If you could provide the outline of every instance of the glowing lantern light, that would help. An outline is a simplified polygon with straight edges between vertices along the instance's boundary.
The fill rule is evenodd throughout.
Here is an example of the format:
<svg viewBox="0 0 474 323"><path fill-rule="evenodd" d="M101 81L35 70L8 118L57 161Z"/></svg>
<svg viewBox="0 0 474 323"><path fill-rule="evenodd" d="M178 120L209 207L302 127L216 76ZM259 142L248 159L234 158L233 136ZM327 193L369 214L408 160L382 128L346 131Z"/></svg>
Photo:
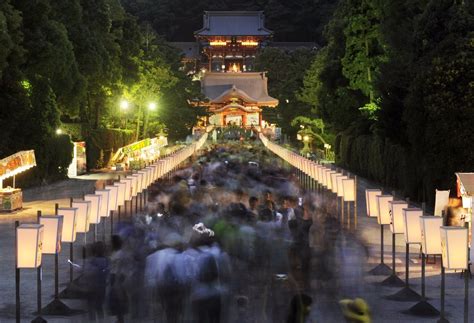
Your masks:
<svg viewBox="0 0 474 323"><path fill-rule="evenodd" d="M37 268L41 266L42 258L43 240L44 226L41 224L22 224L16 228L16 253L17 251L16 260L16 268Z"/></svg>

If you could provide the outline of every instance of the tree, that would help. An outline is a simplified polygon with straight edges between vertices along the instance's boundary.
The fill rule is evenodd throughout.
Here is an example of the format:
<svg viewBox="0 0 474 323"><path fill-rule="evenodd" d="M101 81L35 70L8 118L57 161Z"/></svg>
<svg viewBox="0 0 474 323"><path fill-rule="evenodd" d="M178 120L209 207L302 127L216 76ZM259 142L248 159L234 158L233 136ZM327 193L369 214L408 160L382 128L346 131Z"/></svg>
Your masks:
<svg viewBox="0 0 474 323"><path fill-rule="evenodd" d="M276 109L269 107L270 112L264 110L266 120L272 122L276 123L281 127L283 132L293 138L296 136L296 130L292 127L290 123L296 116L311 114L311 109L309 105L303 102L297 100L296 92L302 87L304 72L314 57L315 52L308 49L302 49L290 52L275 48L265 48L257 57L255 63L256 70L267 71L269 94L279 100L279 104Z"/></svg>
<svg viewBox="0 0 474 323"><path fill-rule="evenodd" d="M375 0L349 0L346 5L349 9L344 30L345 40L345 54L341 61L343 74L349 81L350 88L354 90L360 90L364 95L368 97L368 103L361 108L366 114L369 119L376 119L379 107L374 92L374 82L378 78L380 70L379 69L380 64L386 61L385 44L383 45L380 30L380 24L381 12Z"/></svg>

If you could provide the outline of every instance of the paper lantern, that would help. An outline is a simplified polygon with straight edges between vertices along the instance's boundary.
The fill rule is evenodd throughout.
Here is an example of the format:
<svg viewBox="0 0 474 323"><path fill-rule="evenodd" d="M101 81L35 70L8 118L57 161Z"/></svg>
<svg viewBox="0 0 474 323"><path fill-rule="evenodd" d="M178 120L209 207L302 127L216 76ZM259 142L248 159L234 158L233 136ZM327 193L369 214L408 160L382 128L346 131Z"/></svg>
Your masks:
<svg viewBox="0 0 474 323"><path fill-rule="evenodd" d="M57 216L58 215L63 217L63 222L61 238L61 242L66 242L73 243L76 239L76 228L77 222L76 224L77 219L76 215L78 210L75 208L58 208Z"/></svg>
<svg viewBox="0 0 474 323"><path fill-rule="evenodd" d="M43 225L43 235L42 254L55 254L61 252L61 240L63 216L41 216L39 219L39 224Z"/></svg>
<svg viewBox="0 0 474 323"><path fill-rule="evenodd" d="M331 170L327 172L326 175L327 188L332 191L332 175L337 173L338 172L334 171Z"/></svg>
<svg viewBox="0 0 474 323"><path fill-rule="evenodd" d="M133 180L129 178L125 178L120 181L120 183L124 183L126 185L125 190L125 201L128 201L132 199L132 184Z"/></svg>
<svg viewBox="0 0 474 323"><path fill-rule="evenodd" d="M343 193L343 197L344 201L348 202L352 202L355 201L356 197L355 179L343 179L342 182Z"/></svg>
<svg viewBox="0 0 474 323"><path fill-rule="evenodd" d="M343 187L343 182L341 181L348 179L348 177L344 175L343 176L339 176L336 178L337 184L337 197L342 197L344 196Z"/></svg>
<svg viewBox="0 0 474 323"><path fill-rule="evenodd" d="M332 192L337 194L338 190L337 181L337 177L342 176L344 176L340 173L334 172L336 173L331 174L331 181L332 185L331 186L332 188Z"/></svg>
<svg viewBox="0 0 474 323"><path fill-rule="evenodd" d="M435 193L435 202L434 215L437 216L442 216L442 213L448 205L449 203L449 198L450 190L437 190L436 188Z"/></svg>
<svg viewBox="0 0 474 323"><path fill-rule="evenodd" d="M91 210L91 202L89 201L73 201L71 207L77 209L77 212L76 217L77 215L76 224L76 232L81 233L87 233L89 230L89 225Z"/></svg>
<svg viewBox="0 0 474 323"><path fill-rule="evenodd" d="M142 171L138 171L138 174L142 175L141 182L142 180L142 190L146 189L148 186L149 179L148 178L148 172L145 170L140 170Z"/></svg>
<svg viewBox="0 0 474 323"><path fill-rule="evenodd" d="M447 269L454 270L464 270L468 269L468 261L469 263L468 254L469 249L468 246L469 242L468 239L469 233L468 228L460 227L446 226L442 226L440 229L441 246L442 252L443 267Z"/></svg>
<svg viewBox="0 0 474 323"><path fill-rule="evenodd" d="M99 195L92 194L88 194L84 196L84 200L86 201L90 201L91 203L90 208L89 219L89 223L93 224L97 224L100 223L101 219L100 214L101 201L102 197Z"/></svg>
<svg viewBox="0 0 474 323"><path fill-rule="evenodd" d="M96 190L94 194L99 195L103 198L101 198L100 214L101 217L107 217L110 215L109 210L109 206L110 200L109 202L110 195L110 191L105 189L101 190Z"/></svg>
<svg viewBox="0 0 474 323"><path fill-rule="evenodd" d="M462 204L463 208L467 208L466 209L472 208L472 202L473 200L471 196L462 196Z"/></svg>
<svg viewBox="0 0 474 323"><path fill-rule="evenodd" d="M119 206L123 206L125 204L126 196L126 183L125 183L121 181L119 182L114 183L114 186L116 186L118 190L117 197L117 209Z"/></svg>
<svg viewBox="0 0 474 323"><path fill-rule="evenodd" d="M423 216L423 211L418 208L408 208L401 210L403 211L404 227L404 232L405 242L408 244L421 244L421 232L420 217Z"/></svg>
<svg viewBox="0 0 474 323"><path fill-rule="evenodd" d="M321 165L318 169L318 181L322 186L323 184L323 182L324 178L323 180L324 167L322 166Z"/></svg>
<svg viewBox="0 0 474 323"><path fill-rule="evenodd" d="M382 191L379 189L366 189L366 204L367 216L372 217L378 217L377 196L382 195Z"/></svg>
<svg viewBox="0 0 474 323"><path fill-rule="evenodd" d="M437 255L442 253L441 247L441 243L440 228L443 224L443 218L435 216L421 216L420 218L421 236L422 252L427 255Z"/></svg>
<svg viewBox="0 0 474 323"><path fill-rule="evenodd" d="M119 188L114 185L108 185L104 187L106 188L105 189L110 191L109 198L109 211L117 211L118 207L118 193Z"/></svg>
<svg viewBox="0 0 474 323"><path fill-rule="evenodd" d="M134 179L135 177L136 185L136 194L141 193L143 189L142 181L143 179L143 175L139 173L134 173L136 174L131 175Z"/></svg>
<svg viewBox="0 0 474 323"><path fill-rule="evenodd" d="M138 178L131 175L129 176L127 176L126 179L130 179L131 181L131 197L133 197L137 195L138 189Z"/></svg>
<svg viewBox="0 0 474 323"><path fill-rule="evenodd" d="M44 227L42 224L22 224L16 228L16 268L37 268L41 265L42 259L42 255Z"/></svg>
<svg viewBox="0 0 474 323"><path fill-rule="evenodd" d="M390 208L390 212L391 220L390 229L392 233L396 234L400 234L404 233L404 229L403 210L408 208L408 203L403 201L391 201L390 203L389 201Z"/></svg>
<svg viewBox="0 0 474 323"><path fill-rule="evenodd" d="M389 202L394 200L392 195L379 195L378 197L377 195L378 215L378 224L383 225L390 224L391 220L390 215L390 207Z"/></svg>

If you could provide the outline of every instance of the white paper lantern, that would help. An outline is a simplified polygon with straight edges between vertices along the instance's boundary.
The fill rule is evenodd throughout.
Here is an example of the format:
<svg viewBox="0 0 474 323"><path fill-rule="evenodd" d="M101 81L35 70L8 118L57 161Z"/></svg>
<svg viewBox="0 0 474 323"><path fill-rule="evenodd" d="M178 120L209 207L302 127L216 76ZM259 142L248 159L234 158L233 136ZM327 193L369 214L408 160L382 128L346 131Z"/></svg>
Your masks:
<svg viewBox="0 0 474 323"><path fill-rule="evenodd" d="M472 202L473 200L471 196L462 196L462 204L463 208L469 209L472 208Z"/></svg>
<svg viewBox="0 0 474 323"><path fill-rule="evenodd" d="M441 247L441 243L440 228L443 224L443 218L435 216L420 216L421 237L422 247L422 252L427 255L437 255L442 253Z"/></svg>
<svg viewBox="0 0 474 323"><path fill-rule="evenodd" d="M339 175L336 179L337 183L337 197L343 197L344 195L343 184L343 180L344 180L348 179L348 177L344 175L340 176Z"/></svg>
<svg viewBox="0 0 474 323"><path fill-rule="evenodd" d="M73 201L71 207L77 209L76 232L79 233L87 233L89 230L90 217L91 209L91 202L89 201Z"/></svg>
<svg viewBox="0 0 474 323"><path fill-rule="evenodd" d="M77 211L77 208L58 208L57 216L58 215L63 217L63 224L61 238L61 242L74 242L76 239Z"/></svg>
<svg viewBox="0 0 474 323"><path fill-rule="evenodd" d="M405 242L409 244L421 244L421 232L420 217L423 216L423 211L418 208L407 208L403 210L404 228L404 232Z"/></svg>
<svg viewBox="0 0 474 323"><path fill-rule="evenodd" d="M343 181L342 179L343 197L344 201L349 202L354 202L356 198L356 194L355 181L354 179L344 179Z"/></svg>
<svg viewBox="0 0 474 323"><path fill-rule="evenodd" d="M120 183L124 183L126 185L125 194L125 201L130 201L132 198L133 188L132 190L133 179L129 178L125 178L120 181Z"/></svg>
<svg viewBox="0 0 474 323"><path fill-rule="evenodd" d="M42 258L43 238L44 226L41 224L22 224L16 228L16 268L37 268L41 266Z"/></svg>
<svg viewBox="0 0 474 323"><path fill-rule="evenodd" d="M118 187L117 187L114 185L109 185L105 186L105 189L110 191L109 198L109 211L117 211L118 207L118 197L119 199L118 192Z"/></svg>
<svg viewBox="0 0 474 323"><path fill-rule="evenodd" d="M332 190L332 192L337 194L338 193L337 178L340 176L345 176L340 173L334 172L336 173L331 174L331 180L332 186L331 184Z"/></svg>
<svg viewBox="0 0 474 323"><path fill-rule="evenodd" d="M43 237L42 254L55 254L61 252L61 242L62 226L63 216L41 216L39 219L39 224L43 225Z"/></svg>
<svg viewBox="0 0 474 323"><path fill-rule="evenodd" d="M135 176L129 175L131 176L127 176L126 179L130 179L131 181L131 188L132 196L130 197L134 197L137 196L138 188L138 178Z"/></svg>
<svg viewBox="0 0 474 323"><path fill-rule="evenodd" d="M87 201L91 201L89 219L89 223L94 224L96 224L100 223L101 219L100 215L101 203L102 196L100 195L92 194L88 194L84 196L84 200Z"/></svg>
<svg viewBox="0 0 474 323"><path fill-rule="evenodd" d="M390 228L391 232L395 234L400 234L404 233L404 229L403 210L408 208L408 203L403 201L391 201L390 203L389 201L390 207L391 223Z"/></svg>
<svg viewBox="0 0 474 323"><path fill-rule="evenodd" d="M441 247L442 251L443 267L447 269L454 270L464 270L468 269L468 261L469 263L468 255L469 247L468 249L469 239L469 235L468 228L460 227L446 226L442 226L440 229Z"/></svg>
<svg viewBox="0 0 474 323"><path fill-rule="evenodd" d="M148 176L148 172L144 169L145 170L138 171L138 175L139 173L142 177L141 178L141 183L142 190L146 189L148 186L148 180L149 182Z"/></svg>
<svg viewBox="0 0 474 323"><path fill-rule="evenodd" d="M109 200L110 192L111 191L103 189L105 190L96 190L95 193L96 195L100 195L102 197L101 199L100 216L103 217L107 217L110 215L109 210Z"/></svg>
<svg viewBox="0 0 474 323"><path fill-rule="evenodd" d="M437 190L436 188L435 193L435 202L434 215L437 216L442 216L442 213L448 205L449 203L449 198L450 190Z"/></svg>
<svg viewBox="0 0 474 323"><path fill-rule="evenodd" d="M332 175L338 173L335 171L331 170L326 173L327 189L331 191L332 191Z"/></svg>
<svg viewBox="0 0 474 323"><path fill-rule="evenodd" d="M378 197L377 195L378 215L378 224L383 225L390 224L391 220L390 215L390 207L389 202L394 200L392 195L379 195Z"/></svg>
<svg viewBox="0 0 474 323"><path fill-rule="evenodd" d="M366 189L366 204L367 216L372 217L378 217L378 213L377 196L382 195L382 191L379 189Z"/></svg>
<svg viewBox="0 0 474 323"><path fill-rule="evenodd" d="M126 183L125 183L121 181L119 182L114 183L114 186L116 186L118 190L117 199L117 209L119 205L120 206L123 206L125 202L126 198Z"/></svg>

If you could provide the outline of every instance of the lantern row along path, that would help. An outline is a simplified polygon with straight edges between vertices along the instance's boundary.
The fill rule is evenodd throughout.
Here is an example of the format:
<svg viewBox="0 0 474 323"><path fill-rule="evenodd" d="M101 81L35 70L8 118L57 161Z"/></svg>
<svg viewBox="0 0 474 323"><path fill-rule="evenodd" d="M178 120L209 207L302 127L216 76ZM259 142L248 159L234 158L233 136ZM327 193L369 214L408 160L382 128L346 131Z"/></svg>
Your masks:
<svg viewBox="0 0 474 323"><path fill-rule="evenodd" d="M36 223L36 211L41 210L45 216L54 214L54 206L56 202L61 207L68 207L70 197L79 198L102 187L107 180L117 179L119 173L103 173L81 176L76 179L64 180L44 187L34 188L24 190L24 209L18 212L0 214L0 271L2 275L0 282L0 322L15 322L15 261L14 248L15 236L14 223L18 220L22 223ZM371 309L374 322L434 322L437 318L421 318L401 313L416 303L391 301L382 298L398 291L399 287L392 288L378 285L387 276L373 276L366 274L356 295L348 295L352 297L360 296L367 301ZM365 189L381 188L379 185L358 177L357 183L358 211L358 226L355 234L364 241L369 250L369 260L361 269L359 263L366 260L347 257L343 264L349 268L346 272L362 271L366 273L380 262L380 228L375 218L368 218L366 214ZM459 273L452 273L448 271L446 277L446 313L450 322L463 322L464 285ZM313 302L311 317L318 322L341 322L340 309L332 298L318 291L315 281L311 281ZM26 322L34 318L33 313L36 309L36 270L23 270L21 281L21 318ZM426 264L426 294L433 306L440 310L440 257L437 257L436 264ZM51 301L54 289L54 270L53 257L45 256L43 260L42 303L46 304ZM421 274L419 252L418 248L412 247L410 258L410 285L415 291L420 292L420 278ZM66 287L69 277L68 252L61 252L59 258L59 272L60 290ZM404 279L405 257L405 244L403 238L397 236L396 264L400 279ZM391 234L389 226L385 226L385 263L391 265ZM73 317L44 317L50 322L84 322L85 317L80 315ZM474 321L474 283L470 283L470 322ZM82 304L80 300L68 300L62 300L72 308L81 308ZM348 255L356 247L349 242L344 245L343 252ZM75 249L75 259L80 259L80 248L78 245ZM99 225L98 237L102 237L103 226ZM107 221L106 236L111 231ZM88 232L88 240L92 241L92 232ZM113 318L107 317L105 322L113 322ZM316 193L317 198L321 193ZM324 198L329 199L327 194Z"/></svg>
<svg viewBox="0 0 474 323"><path fill-rule="evenodd" d="M362 240L369 250L369 258L363 269L359 267L359 258L353 264L349 258L358 253L350 250L358 248L349 242L345 246L347 257L344 261L344 266L352 267L354 273L362 269L365 280L360 282L360 289L356 291L357 295L345 295L345 296L365 298L371 308L374 322L432 322L437 321L438 317L421 318L416 316L405 314L416 302L399 302L385 299L386 296L392 295L399 291L401 287L389 287L379 284L389 276L376 276L369 274L369 271L380 263L380 226L377 222L377 218L368 218L366 208L366 189L381 189L380 185L359 177L357 177L356 195L358 220L357 229L353 233ZM446 270L445 317L451 322L464 322L464 297L465 293L464 280L460 273ZM440 311L441 257L439 254L434 263L426 263L425 273L426 277L426 296L431 305ZM419 245L410 245L410 287L421 294L421 254ZM401 280L405 281L405 241L402 235L397 235L396 242L395 264L397 275ZM260 139L267 148L277 154L303 169L307 165L295 159L291 160L294 154L281 147L276 145L260 134ZM392 261L392 247L390 225L384 225L384 263L391 267ZM474 287L472 281L469 286L469 322L474 322ZM333 209L336 209L336 195L323 188L323 198L327 201L332 201ZM405 201L404 197L389 189L384 189L381 194L394 194L393 201ZM331 319L325 317L322 321L337 322L336 318ZM408 206L421 208L421 204L411 203ZM349 175L343 168L337 171ZM354 228L354 219L350 225ZM430 262L433 262L433 256L430 256ZM354 173L347 177L354 178ZM308 175L304 179L307 183ZM320 301L320 305L325 303ZM321 308L322 313L325 308ZM428 215L433 213L424 213Z"/></svg>

